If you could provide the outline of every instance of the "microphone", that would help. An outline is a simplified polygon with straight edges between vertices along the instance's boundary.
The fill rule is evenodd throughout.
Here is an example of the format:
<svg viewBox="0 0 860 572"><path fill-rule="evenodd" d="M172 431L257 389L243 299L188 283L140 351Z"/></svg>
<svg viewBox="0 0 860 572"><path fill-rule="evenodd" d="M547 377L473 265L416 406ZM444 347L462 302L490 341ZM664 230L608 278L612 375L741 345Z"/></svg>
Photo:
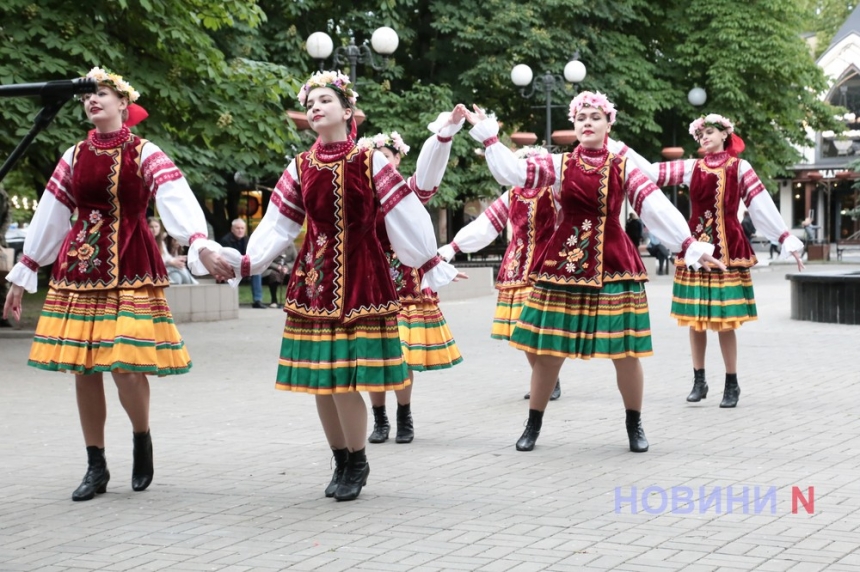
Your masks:
<svg viewBox="0 0 860 572"><path fill-rule="evenodd" d="M78 78L70 80L59 80L35 83L16 84L0 86L0 97L40 97L44 99L68 99L76 95L96 92L98 87L97 81L90 78Z"/></svg>

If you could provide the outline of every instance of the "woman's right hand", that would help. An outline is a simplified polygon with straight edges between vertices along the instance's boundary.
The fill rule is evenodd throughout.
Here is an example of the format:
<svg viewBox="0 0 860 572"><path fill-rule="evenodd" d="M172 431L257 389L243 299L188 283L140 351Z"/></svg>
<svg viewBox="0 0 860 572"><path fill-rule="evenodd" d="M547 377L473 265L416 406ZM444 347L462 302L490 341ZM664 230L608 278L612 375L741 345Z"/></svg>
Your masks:
<svg viewBox="0 0 860 572"><path fill-rule="evenodd" d="M7 319L10 315L14 318L16 322L20 322L22 311L22 302L24 290L22 286L12 284L6 298L3 313L3 319Z"/></svg>
<svg viewBox="0 0 860 572"><path fill-rule="evenodd" d="M475 125L480 122L487 118L487 116L484 110L480 108L475 104L473 104L474 111L472 112L465 108L465 115L466 119L471 125Z"/></svg>

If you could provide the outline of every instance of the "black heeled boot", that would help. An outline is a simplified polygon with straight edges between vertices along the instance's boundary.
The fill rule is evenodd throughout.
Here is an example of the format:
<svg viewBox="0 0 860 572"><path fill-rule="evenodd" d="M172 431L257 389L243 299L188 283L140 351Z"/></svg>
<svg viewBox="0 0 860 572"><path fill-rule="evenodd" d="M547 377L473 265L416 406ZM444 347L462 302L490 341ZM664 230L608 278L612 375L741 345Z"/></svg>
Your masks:
<svg viewBox="0 0 860 572"><path fill-rule="evenodd" d="M556 384L550 397L550 401L557 400L561 395L560 380L558 377ZM524 399L530 399L530 391L524 395Z"/></svg>
<svg viewBox="0 0 860 572"><path fill-rule="evenodd" d="M649 448L649 444L646 438L641 422L641 412L627 409L626 412L626 427L629 440L630 452L647 452Z"/></svg>
<svg viewBox="0 0 860 572"><path fill-rule="evenodd" d="M106 487L110 478L110 474L107 468L105 454L105 449L94 446L86 447L88 459L88 469L79 487L72 493L72 501L83 501L93 499L96 494L102 494L106 492Z"/></svg>
<svg viewBox="0 0 860 572"><path fill-rule="evenodd" d="M705 369L694 369L694 383L693 388L686 400L689 402L698 402L707 397L708 387L705 376Z"/></svg>
<svg viewBox="0 0 860 572"><path fill-rule="evenodd" d="M371 443L382 443L388 440L390 431L390 424L387 417L385 405L377 407L372 407L372 410L374 418L374 428L368 440Z"/></svg>
<svg viewBox="0 0 860 572"><path fill-rule="evenodd" d="M737 374L728 374L727 372L726 377L725 386L722 400L719 407L722 408L733 408L737 405L740 393L740 390L737 379Z"/></svg>
<svg viewBox="0 0 860 572"><path fill-rule="evenodd" d="M526 424L524 432L516 444L517 451L529 451L533 450L540 432L542 425L542 420L544 412L530 408L529 413L529 418Z"/></svg>
<svg viewBox="0 0 860 572"><path fill-rule="evenodd" d="M398 403L397 414L397 428L395 440L396 443L411 443L414 438L414 431L413 420L411 414L411 404L402 405Z"/></svg>
<svg viewBox="0 0 860 572"><path fill-rule="evenodd" d="M359 495L369 476L369 464L366 458L365 449L348 453L344 474L334 493L334 498L338 501L347 501L356 499Z"/></svg>
<svg viewBox="0 0 860 572"><path fill-rule="evenodd" d="M154 475L153 456L153 450L150 431L148 430L144 433L133 433L133 441L134 445L133 452L132 487L133 491L144 491L151 483Z"/></svg>
<svg viewBox="0 0 860 572"><path fill-rule="evenodd" d="M342 479L344 474L349 453L347 448L342 449L332 449L335 466L332 478L325 490L325 496L329 498L334 497L336 490Z"/></svg>

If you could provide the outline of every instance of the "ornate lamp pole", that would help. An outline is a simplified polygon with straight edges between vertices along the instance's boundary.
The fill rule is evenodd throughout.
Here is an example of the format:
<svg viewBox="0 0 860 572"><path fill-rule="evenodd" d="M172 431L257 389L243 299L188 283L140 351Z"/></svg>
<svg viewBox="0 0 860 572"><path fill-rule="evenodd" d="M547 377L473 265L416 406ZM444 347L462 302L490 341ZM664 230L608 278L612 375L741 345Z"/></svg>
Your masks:
<svg viewBox="0 0 860 572"><path fill-rule="evenodd" d="M365 43L357 47L354 38L350 38L350 45L334 48L332 38L326 32L315 32L309 36L306 42L306 51L313 58L318 61L320 72L324 69L326 59L334 52L334 65L341 67L348 65L349 69L350 81L355 85L357 81L357 63L370 65L373 69L380 70L385 65L385 61L397 48L399 44L399 38L395 30L389 27L380 27L373 32L371 39L372 50ZM381 63L377 61L374 52L382 56L383 60Z"/></svg>
<svg viewBox="0 0 860 572"><path fill-rule="evenodd" d="M527 64L516 65L511 71L511 79L515 86L520 87L521 96L530 99L542 91L545 98L546 122L545 145L551 152L551 143L553 139L551 111L553 107L566 107L561 105L552 105L552 92L557 91L567 97L572 97L575 93L566 88L565 82L576 85L582 82L586 75L586 68L579 58L578 50L565 66L563 71L564 79L560 76L547 71L533 82L533 71ZM565 138L564 143L571 143ZM530 83L532 87L526 91ZM561 138L557 137L561 143Z"/></svg>

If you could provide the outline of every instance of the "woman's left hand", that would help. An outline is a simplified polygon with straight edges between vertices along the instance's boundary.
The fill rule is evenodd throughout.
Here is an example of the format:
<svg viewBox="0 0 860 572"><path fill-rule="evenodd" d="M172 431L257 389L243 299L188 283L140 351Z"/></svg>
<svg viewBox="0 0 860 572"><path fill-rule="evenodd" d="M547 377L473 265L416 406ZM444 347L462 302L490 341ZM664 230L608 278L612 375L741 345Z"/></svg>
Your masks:
<svg viewBox="0 0 860 572"><path fill-rule="evenodd" d="M219 255L207 249L202 249L199 254L200 260L209 273L219 280L227 280L233 278L235 275L233 268Z"/></svg>
<svg viewBox="0 0 860 572"><path fill-rule="evenodd" d="M698 261L707 272L715 268L717 268L723 271L726 271L726 267L723 263L716 259L711 255L707 254L703 254Z"/></svg>
<svg viewBox="0 0 860 572"><path fill-rule="evenodd" d="M803 271L805 267L805 266L802 261L801 255L799 252L793 251L794 252L790 252L795 259L797 264L798 270L799 271Z"/></svg>
<svg viewBox="0 0 860 572"><path fill-rule="evenodd" d="M463 272L459 271L458 270L456 277L451 281L456 282L457 282L461 280L462 279L469 279L468 275Z"/></svg>

